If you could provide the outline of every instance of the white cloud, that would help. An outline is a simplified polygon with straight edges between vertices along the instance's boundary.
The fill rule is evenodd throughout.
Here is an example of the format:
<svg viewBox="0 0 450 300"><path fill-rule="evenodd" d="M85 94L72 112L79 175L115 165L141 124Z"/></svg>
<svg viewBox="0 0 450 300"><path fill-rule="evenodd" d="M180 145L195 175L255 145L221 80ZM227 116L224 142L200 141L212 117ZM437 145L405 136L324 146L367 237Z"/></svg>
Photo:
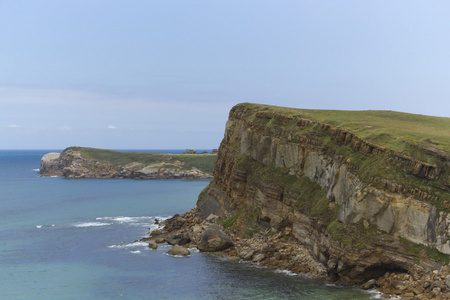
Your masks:
<svg viewBox="0 0 450 300"><path fill-rule="evenodd" d="M109 129L116 129L117 127L113 125L110 125L106 128Z"/></svg>
<svg viewBox="0 0 450 300"><path fill-rule="evenodd" d="M8 128L16 128L20 127L16 124L10 124L12 125L7 125Z"/></svg>

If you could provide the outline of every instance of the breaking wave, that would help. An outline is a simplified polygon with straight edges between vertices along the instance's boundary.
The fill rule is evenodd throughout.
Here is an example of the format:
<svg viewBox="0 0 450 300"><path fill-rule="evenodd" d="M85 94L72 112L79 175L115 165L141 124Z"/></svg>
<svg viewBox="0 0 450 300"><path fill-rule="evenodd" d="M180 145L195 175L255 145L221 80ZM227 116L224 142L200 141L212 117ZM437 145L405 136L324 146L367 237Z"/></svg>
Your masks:
<svg viewBox="0 0 450 300"><path fill-rule="evenodd" d="M89 227L107 226L112 225L112 223L110 223L94 222L88 222L84 223L81 223L75 224L72 226L80 228Z"/></svg>

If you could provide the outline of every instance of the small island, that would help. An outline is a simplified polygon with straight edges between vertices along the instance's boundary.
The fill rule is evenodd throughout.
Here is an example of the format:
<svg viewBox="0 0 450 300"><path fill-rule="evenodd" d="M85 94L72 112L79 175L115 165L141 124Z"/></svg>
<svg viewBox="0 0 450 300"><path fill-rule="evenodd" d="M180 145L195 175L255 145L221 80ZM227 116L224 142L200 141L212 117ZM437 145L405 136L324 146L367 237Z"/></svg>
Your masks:
<svg viewBox="0 0 450 300"><path fill-rule="evenodd" d="M203 154L199 155L185 154L173 154L142 152L128 152L82 147L70 147L59 153L49 153L43 156L41 160L41 167L39 172L41 176L50 177L81 178L118 178L141 179L205 179L212 178L214 165L217 156L214 154Z"/></svg>

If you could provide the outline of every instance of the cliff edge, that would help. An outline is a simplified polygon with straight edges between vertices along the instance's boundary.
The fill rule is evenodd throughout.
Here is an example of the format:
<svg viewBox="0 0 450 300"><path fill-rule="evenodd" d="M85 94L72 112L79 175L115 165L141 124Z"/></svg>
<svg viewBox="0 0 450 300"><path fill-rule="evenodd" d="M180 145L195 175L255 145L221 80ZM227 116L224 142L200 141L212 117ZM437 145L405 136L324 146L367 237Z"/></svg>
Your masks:
<svg viewBox="0 0 450 300"><path fill-rule="evenodd" d="M316 261L323 266L329 278L341 284L360 284L374 278L378 278L391 271L420 276L450 262L450 175L449 171L450 151L450 119L384 111L327 111L294 109L255 104L243 103L232 108L226 126L225 135L220 147L211 184L200 194L197 204L197 212L202 219L215 214L230 235L250 238L257 235L269 237L283 236L284 241L305 247ZM276 261L281 254L268 252L265 259Z"/></svg>
<svg viewBox="0 0 450 300"><path fill-rule="evenodd" d="M69 178L119 178L142 179L207 179L212 177L212 169L217 155L203 154L199 155L185 154L170 154L135 152L123 152L91 148L77 147L70 147L59 153L48 153L42 157L40 172L41 176L53 176Z"/></svg>

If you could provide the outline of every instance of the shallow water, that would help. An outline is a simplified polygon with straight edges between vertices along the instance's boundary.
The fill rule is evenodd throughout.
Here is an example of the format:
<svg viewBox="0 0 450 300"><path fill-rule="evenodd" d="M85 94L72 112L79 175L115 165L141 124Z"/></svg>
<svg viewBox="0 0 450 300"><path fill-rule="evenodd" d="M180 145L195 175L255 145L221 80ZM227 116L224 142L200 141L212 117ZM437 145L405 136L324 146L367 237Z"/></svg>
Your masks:
<svg viewBox="0 0 450 300"><path fill-rule="evenodd" d="M7 299L181 299L369 299L372 295L359 290L326 285L322 282L244 263L230 262L192 249L190 256L181 258L166 255L169 246L161 246L156 250L150 250L146 244L133 242L147 234L157 218L163 218L189 210L194 207L198 195L209 181L167 180L141 181L137 180L85 179L40 178L37 173L42 155L51 151L0 151L0 299Z"/></svg>

